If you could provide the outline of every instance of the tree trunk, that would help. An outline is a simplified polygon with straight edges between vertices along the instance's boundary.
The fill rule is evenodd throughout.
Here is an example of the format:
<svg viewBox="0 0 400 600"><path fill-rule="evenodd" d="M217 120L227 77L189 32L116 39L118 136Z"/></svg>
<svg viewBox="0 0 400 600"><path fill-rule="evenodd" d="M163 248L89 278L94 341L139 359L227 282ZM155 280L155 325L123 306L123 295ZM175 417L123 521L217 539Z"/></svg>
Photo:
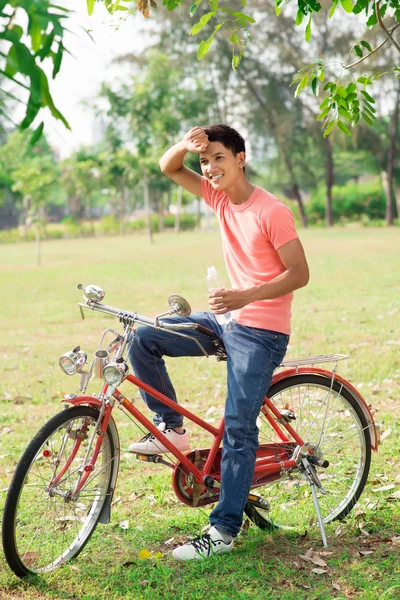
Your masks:
<svg viewBox="0 0 400 600"><path fill-rule="evenodd" d="M196 230L200 230L201 228L201 199L199 196L197 199L197 205L196 220L196 224L195 226Z"/></svg>
<svg viewBox="0 0 400 600"><path fill-rule="evenodd" d="M37 266L40 267L41 263L41 240L39 223L37 223L35 235L36 239L36 250L37 262Z"/></svg>
<svg viewBox="0 0 400 600"><path fill-rule="evenodd" d="M158 206L159 214L159 231L160 233L164 232L165 228L164 207L164 195L162 191L160 191L159 194Z"/></svg>
<svg viewBox="0 0 400 600"><path fill-rule="evenodd" d="M395 191L395 195L397 211L397 217L399 221L399 225L400 223L400 188L396 188Z"/></svg>
<svg viewBox="0 0 400 600"><path fill-rule="evenodd" d="M30 199L27 195L23 199L23 209L22 213L23 217L24 235L24 241L28 241L28 234L30 226L29 215L29 213L31 205Z"/></svg>
<svg viewBox="0 0 400 600"><path fill-rule="evenodd" d="M332 198L332 190L334 183L334 166L332 152L332 146L331 141L329 137L325 138L326 144L326 205L325 216L326 226L330 227L334 225L333 211Z"/></svg>
<svg viewBox="0 0 400 600"><path fill-rule="evenodd" d="M283 146L281 148L278 139L277 141L279 150L284 159L284 161L290 176L292 188L292 193L294 197L298 204L301 223L304 228L308 227L308 222L304 207L304 205L301 194L294 172L293 166L288 154L284 149Z"/></svg>
<svg viewBox="0 0 400 600"><path fill-rule="evenodd" d="M394 214L394 210L396 202L394 187L394 171L396 156L396 142L399 120L400 96L400 82L397 90L394 110L391 119L389 127L389 139L390 143L389 148L387 166L387 184L385 192L386 192L386 204L385 221L388 226L393 225L395 215ZM398 214L398 215L400 219L400 214Z"/></svg>
<svg viewBox="0 0 400 600"><path fill-rule="evenodd" d="M286 149L285 139L281 134L278 127L279 121L279 116L267 106L253 82L246 78L242 71L238 73L242 78L262 109L266 120L274 136L280 153L288 171L290 178L293 195L298 204L302 227L308 227L308 222L300 190L290 157Z"/></svg>
<svg viewBox="0 0 400 600"><path fill-rule="evenodd" d="M176 209L177 207L175 218L175 226L174 230L176 234L180 232L180 216L182 204L183 188L180 186L178 186L178 191L177 202Z"/></svg>
<svg viewBox="0 0 400 600"><path fill-rule="evenodd" d="M143 169L143 183L144 199L144 203L146 218L146 229L150 244L153 243L153 238L151 224L150 204L149 201L149 190L148 183L147 170L145 166Z"/></svg>
<svg viewBox="0 0 400 600"><path fill-rule="evenodd" d="M125 235L125 222L126 216L127 194L128 190L126 186L123 186L120 193L120 233L121 235Z"/></svg>

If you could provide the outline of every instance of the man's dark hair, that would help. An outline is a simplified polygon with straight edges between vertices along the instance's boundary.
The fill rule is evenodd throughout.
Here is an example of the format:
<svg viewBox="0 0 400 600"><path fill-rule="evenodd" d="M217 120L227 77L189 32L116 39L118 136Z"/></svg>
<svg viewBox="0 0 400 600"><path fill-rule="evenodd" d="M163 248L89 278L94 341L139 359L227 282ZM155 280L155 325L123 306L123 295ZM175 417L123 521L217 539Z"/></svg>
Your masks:
<svg viewBox="0 0 400 600"><path fill-rule="evenodd" d="M218 124L214 125L210 125L203 128L210 142L220 142L236 156L239 152L245 152L245 142L242 136L234 129L224 124Z"/></svg>

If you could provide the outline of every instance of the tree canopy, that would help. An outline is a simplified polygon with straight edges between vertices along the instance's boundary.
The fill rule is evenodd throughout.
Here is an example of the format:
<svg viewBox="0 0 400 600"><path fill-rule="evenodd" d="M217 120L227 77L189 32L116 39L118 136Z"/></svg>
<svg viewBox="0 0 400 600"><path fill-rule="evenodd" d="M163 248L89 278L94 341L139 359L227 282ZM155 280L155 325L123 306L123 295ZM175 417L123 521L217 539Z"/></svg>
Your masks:
<svg viewBox="0 0 400 600"><path fill-rule="evenodd" d="M311 63L301 67L293 80L295 97L307 91L312 105L312 96L319 98L319 113L317 117L322 123L325 137L337 126L347 136L361 119L372 126L376 114L374 95L369 87L383 73L374 71L355 75L351 73L374 55L379 54L385 45L393 49L391 64L384 68L400 76L400 68L397 64L400 42L398 34L400 25L400 0L288 0L276 0L276 15L289 15L295 27L303 28L306 42L310 42L319 24L315 18L329 7L329 20L339 11L343 13L348 23L363 27L363 33L355 38L340 59L336 56L316 57ZM48 63L52 64L52 78L56 77L61 67L63 56L66 49L63 42L66 21L70 13L69 9L45 0L0 0L0 126L9 116L7 100L25 103L26 110L20 126L25 129L38 121L42 109L47 107L55 119L59 119L69 128L68 122L57 108L53 100L48 79L43 66ZM161 12L187 11L193 21L186 34L198 40L197 57L201 61L212 50L217 39L224 39L231 47L231 64L233 69L247 68L241 62L253 40L252 33L269 7L264 0L245 1L201 0L139 0L132 5L131 0L97 0L103 3L110 14L128 15L137 11L147 19ZM31 142L36 143L43 129L43 122L38 123ZM95 10L96 0L85 0L89 15ZM3 82L10 80L21 93L10 91ZM333 62L335 74L331 76Z"/></svg>

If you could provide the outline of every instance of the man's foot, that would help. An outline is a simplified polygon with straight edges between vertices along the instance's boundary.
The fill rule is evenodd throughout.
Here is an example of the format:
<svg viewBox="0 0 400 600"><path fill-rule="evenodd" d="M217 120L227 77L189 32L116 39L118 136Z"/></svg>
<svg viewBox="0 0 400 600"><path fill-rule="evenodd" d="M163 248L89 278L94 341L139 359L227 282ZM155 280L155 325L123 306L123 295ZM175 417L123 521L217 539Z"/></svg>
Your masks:
<svg viewBox="0 0 400 600"><path fill-rule="evenodd" d="M161 454L169 451L155 436L149 433L138 442L131 444L127 451L137 454L152 455L157 454ZM160 423L158 429L163 432L166 437L182 452L186 451L190 449L188 432L185 429L181 434L171 428L166 428L166 423Z"/></svg>
<svg viewBox="0 0 400 600"><path fill-rule="evenodd" d="M183 561L197 559L203 560L208 558L214 554L226 553L232 551L233 545L233 539L229 542L225 542L219 530L212 526L209 532L200 537L195 538L192 542L175 548L171 555L178 560Z"/></svg>

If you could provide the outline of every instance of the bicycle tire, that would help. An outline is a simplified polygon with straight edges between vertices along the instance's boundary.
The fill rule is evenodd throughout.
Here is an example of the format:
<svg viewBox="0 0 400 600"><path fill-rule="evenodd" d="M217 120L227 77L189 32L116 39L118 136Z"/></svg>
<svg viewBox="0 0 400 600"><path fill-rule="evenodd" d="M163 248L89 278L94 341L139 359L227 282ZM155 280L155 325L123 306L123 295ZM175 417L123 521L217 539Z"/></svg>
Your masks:
<svg viewBox="0 0 400 600"><path fill-rule="evenodd" d="M14 573L20 577L52 571L78 555L89 540L99 521L107 496L111 494L112 464L114 457L114 445L109 426L106 431L95 469L88 479L77 501L66 501L67 494L73 488L82 466L86 442L94 425L98 421L99 411L86 405L66 409L52 417L38 432L27 447L18 464L7 495L3 517L2 537L4 553L8 564ZM57 492L49 493L46 488L50 478L62 468L69 456L68 449L74 442L83 423L89 428L89 434L85 434L76 456L56 487ZM65 439L64 449L61 442Z"/></svg>
<svg viewBox="0 0 400 600"><path fill-rule="evenodd" d="M315 467L326 494L317 489L317 493L324 523L342 519L349 514L361 495L368 477L371 459L371 442L368 423L358 403L347 389L340 383L322 375L314 374L299 374L280 381L272 385L266 396L280 409L290 409L296 414L296 420L289 422L304 441L314 444L317 448L317 454L320 458L328 460L330 464L328 468ZM266 508L260 507L260 502L248 502L245 508L245 513L259 528L271 531L278 528L302 531L311 525L318 524L311 496L311 487L296 468L270 484L261 485L255 480L252 485L265 503ZM280 441L269 424L261 409L259 423L259 443L271 443Z"/></svg>

